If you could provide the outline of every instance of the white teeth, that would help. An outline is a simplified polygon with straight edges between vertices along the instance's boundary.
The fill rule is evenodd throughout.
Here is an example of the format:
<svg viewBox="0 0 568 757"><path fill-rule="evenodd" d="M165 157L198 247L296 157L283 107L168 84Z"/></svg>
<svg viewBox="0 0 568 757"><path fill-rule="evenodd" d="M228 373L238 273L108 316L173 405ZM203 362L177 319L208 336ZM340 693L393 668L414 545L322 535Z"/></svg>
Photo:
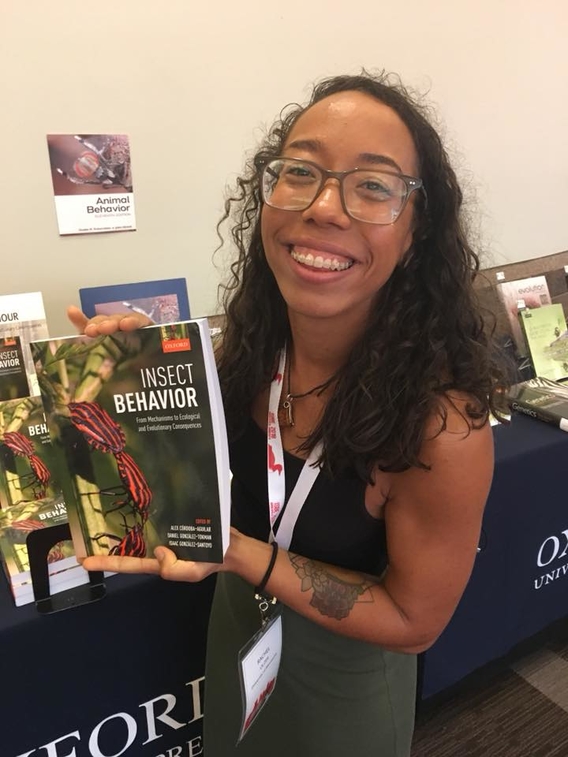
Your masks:
<svg viewBox="0 0 568 757"><path fill-rule="evenodd" d="M315 257L310 253L306 255L299 253L292 249L291 251L291 255L293 259L302 264L311 267L335 271L341 271L346 270L353 265L353 261L345 262L341 262L334 258L324 258L323 256L319 255Z"/></svg>

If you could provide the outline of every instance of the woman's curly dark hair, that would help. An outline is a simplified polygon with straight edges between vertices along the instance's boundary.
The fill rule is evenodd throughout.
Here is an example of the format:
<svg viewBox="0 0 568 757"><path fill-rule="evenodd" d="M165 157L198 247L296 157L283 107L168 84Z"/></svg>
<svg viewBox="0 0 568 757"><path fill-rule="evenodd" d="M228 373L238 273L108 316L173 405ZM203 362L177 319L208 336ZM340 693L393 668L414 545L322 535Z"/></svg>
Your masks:
<svg viewBox="0 0 568 757"><path fill-rule="evenodd" d="M265 257L260 233L261 200L259 183L260 169L266 160L281 154L290 130L310 105L342 91L363 92L394 109L413 136L427 199L419 192L415 206L416 225L411 248L377 296L365 330L344 365L322 419L302 448L308 451L320 438L325 442L321 463L332 475L349 468L365 481L371 481L373 468L400 472L411 466L425 467L419 456L428 419L437 411L440 418L440 431L445 427L446 409L440 399L453 391L465 392L472 398L465 410L471 427L484 426L490 410L496 411L496 395L507 382L484 325L472 284L479 267L479 258L467 242L461 212L463 195L439 136L424 114L423 109L393 75L364 73L327 78L316 85L307 106L288 106L268 133L225 205L225 213L218 226L232 218L231 237L238 251L228 283L222 289L227 320L218 363L229 432L235 437L243 430L254 399L268 385L275 369L277 354L290 336L286 306Z"/></svg>

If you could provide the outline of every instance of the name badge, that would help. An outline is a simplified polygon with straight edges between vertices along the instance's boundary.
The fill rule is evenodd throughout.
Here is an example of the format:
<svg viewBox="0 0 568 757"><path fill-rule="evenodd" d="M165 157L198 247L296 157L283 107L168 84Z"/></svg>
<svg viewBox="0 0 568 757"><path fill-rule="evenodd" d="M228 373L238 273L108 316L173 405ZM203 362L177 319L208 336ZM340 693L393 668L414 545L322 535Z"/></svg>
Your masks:
<svg viewBox="0 0 568 757"><path fill-rule="evenodd" d="M282 622L281 613L278 609L273 615L239 652L239 667L241 688L242 710L243 714L241 728L237 743L241 741L268 700L275 688L282 650Z"/></svg>

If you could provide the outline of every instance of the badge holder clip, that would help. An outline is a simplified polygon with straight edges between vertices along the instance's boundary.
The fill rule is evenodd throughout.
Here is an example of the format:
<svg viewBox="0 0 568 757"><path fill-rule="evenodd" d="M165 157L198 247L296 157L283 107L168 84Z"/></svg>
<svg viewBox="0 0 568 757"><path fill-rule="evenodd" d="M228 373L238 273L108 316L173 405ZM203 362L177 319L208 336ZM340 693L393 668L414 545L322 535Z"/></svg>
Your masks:
<svg viewBox="0 0 568 757"><path fill-rule="evenodd" d="M257 602L261 618L261 629L263 629L272 617L277 601L277 597L268 597L263 594L255 594L254 597Z"/></svg>

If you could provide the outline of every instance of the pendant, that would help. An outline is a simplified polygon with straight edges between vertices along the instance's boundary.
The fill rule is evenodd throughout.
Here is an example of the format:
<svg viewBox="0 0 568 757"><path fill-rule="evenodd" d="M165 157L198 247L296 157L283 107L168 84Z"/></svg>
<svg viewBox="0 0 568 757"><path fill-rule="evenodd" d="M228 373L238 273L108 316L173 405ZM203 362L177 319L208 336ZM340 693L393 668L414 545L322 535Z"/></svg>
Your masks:
<svg viewBox="0 0 568 757"><path fill-rule="evenodd" d="M293 427L294 425L293 410L292 406L293 398L289 393L286 397L282 403L278 410L278 422L281 427Z"/></svg>

